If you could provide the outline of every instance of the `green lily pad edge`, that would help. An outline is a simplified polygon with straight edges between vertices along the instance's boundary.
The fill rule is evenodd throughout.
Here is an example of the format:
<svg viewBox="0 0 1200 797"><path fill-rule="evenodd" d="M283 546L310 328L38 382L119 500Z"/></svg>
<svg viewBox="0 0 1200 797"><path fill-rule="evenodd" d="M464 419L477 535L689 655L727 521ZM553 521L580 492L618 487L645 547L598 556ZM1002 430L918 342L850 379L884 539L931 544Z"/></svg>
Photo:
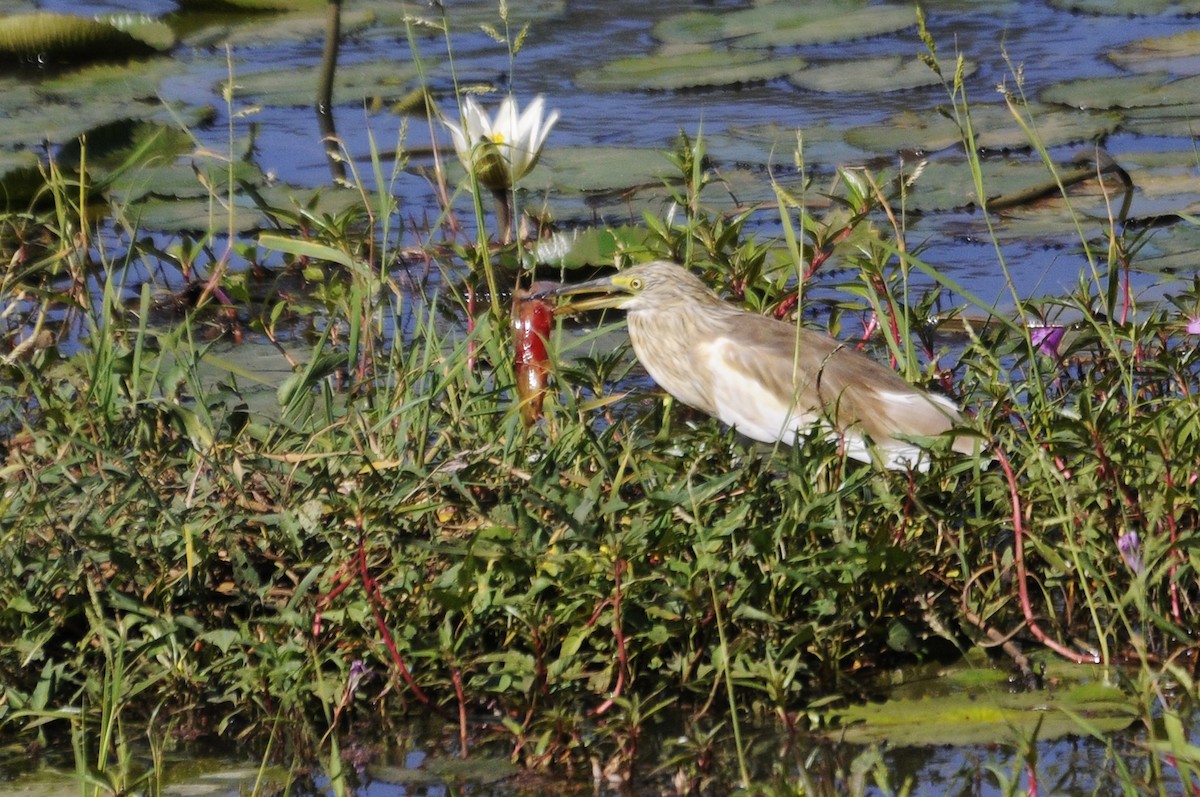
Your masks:
<svg viewBox="0 0 1200 797"><path fill-rule="evenodd" d="M895 747L987 745L1007 741L1014 744L1034 738L1044 741L1069 736L1105 734L1125 729L1139 717L1137 703L1118 686L1115 671L1095 665L1076 665L1063 662L1047 663L1043 688L1023 690L1011 685L1009 673L969 656L965 661L936 671L932 680L922 674L893 688L888 700L832 709L822 714L823 735L856 744L886 743Z"/></svg>

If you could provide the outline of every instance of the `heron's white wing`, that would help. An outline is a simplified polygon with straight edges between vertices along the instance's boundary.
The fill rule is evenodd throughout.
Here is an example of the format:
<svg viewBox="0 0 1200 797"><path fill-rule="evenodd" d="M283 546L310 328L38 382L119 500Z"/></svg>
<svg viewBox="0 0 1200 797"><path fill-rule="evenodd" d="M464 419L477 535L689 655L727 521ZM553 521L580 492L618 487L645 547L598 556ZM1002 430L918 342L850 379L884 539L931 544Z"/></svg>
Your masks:
<svg viewBox="0 0 1200 797"><path fill-rule="evenodd" d="M699 350L712 376L712 397L718 417L744 435L763 442L792 442L796 432L805 430L820 421L820 415L810 407L798 403L788 382L777 378L773 369L783 367L785 376L791 371L792 364L785 359L769 357L764 361L762 352L747 349L746 344L721 336L700 344Z"/></svg>

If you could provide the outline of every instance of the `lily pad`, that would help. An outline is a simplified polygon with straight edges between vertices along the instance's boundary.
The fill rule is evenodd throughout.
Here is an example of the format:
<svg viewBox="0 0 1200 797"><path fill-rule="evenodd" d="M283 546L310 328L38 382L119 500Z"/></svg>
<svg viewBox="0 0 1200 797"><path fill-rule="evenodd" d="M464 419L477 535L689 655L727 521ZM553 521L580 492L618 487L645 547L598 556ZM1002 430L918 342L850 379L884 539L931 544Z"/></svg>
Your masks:
<svg viewBox="0 0 1200 797"><path fill-rule="evenodd" d="M457 0L452 4L446 4L446 20L452 31L467 32L479 31L482 27L500 31L502 27L496 0ZM520 3L508 3L508 28L514 32L519 31L524 25L548 20L561 16L566 12L566 0L522 0ZM398 6L409 5L399 22L403 23L405 18L423 20L427 29L439 29L443 23L442 17L429 8L436 4L398 4L391 0L380 0L367 6L372 8L381 7L394 9Z"/></svg>
<svg viewBox="0 0 1200 797"><path fill-rule="evenodd" d="M60 166L75 170L85 161L94 179L103 179L110 174L145 168L156 169L172 162L180 155L192 149L193 141L190 135L176 127L139 120L118 120L91 129L82 137L68 143L58 151L57 160Z"/></svg>
<svg viewBox="0 0 1200 797"><path fill-rule="evenodd" d="M1166 14L1189 15L1200 14L1200 1L1196 0L1050 0L1050 5L1073 12L1125 17L1142 16L1154 16Z"/></svg>
<svg viewBox="0 0 1200 797"><path fill-rule="evenodd" d="M1173 35L1143 39L1124 46L1109 53L1108 58L1116 65L1129 71L1140 72L1166 71L1178 75L1191 75L1200 74L1200 30L1191 29Z"/></svg>
<svg viewBox="0 0 1200 797"><path fill-rule="evenodd" d="M143 55L168 49L174 44L174 37L167 26L148 18L129 16L106 18L91 18L51 13L33 13L0 17L0 60L51 62L59 63L103 60Z"/></svg>
<svg viewBox="0 0 1200 797"><path fill-rule="evenodd" d="M888 152L911 150L926 152L938 151L961 143L961 135L958 125L938 111L901 111L882 125L870 125L851 129L845 137L848 142L867 151ZM1034 105L1022 110L1024 117L1032 119L1041 140L1048 147L1095 139L1116 129L1122 117L1114 111L1077 111L1042 105ZM983 150L1023 149L1030 146L1030 141L1005 105L975 105L970 110L977 146Z"/></svg>
<svg viewBox="0 0 1200 797"><path fill-rule="evenodd" d="M39 83L39 92L44 96L47 92L56 100L66 103L85 105L100 99L114 99L124 102L139 100L153 101L158 106L159 87L165 79L183 72L188 66L175 59L158 58L131 61L120 64L93 64L49 77Z"/></svg>
<svg viewBox="0 0 1200 797"><path fill-rule="evenodd" d="M327 0L177 0L181 6L188 9L207 8L218 8L226 11L231 8L254 12L273 11L289 11L322 10L327 6Z"/></svg>
<svg viewBox="0 0 1200 797"><path fill-rule="evenodd" d="M896 91L941 84L941 79L920 59L905 59L899 56L886 56L877 58L857 59L809 67L788 76L788 81L797 87L813 91L833 93L872 93ZM972 62L966 62L964 75L973 74L978 66Z"/></svg>
<svg viewBox="0 0 1200 797"><path fill-rule="evenodd" d="M1138 705L1118 688L1101 682L1096 668L1075 665L1068 671L1055 665L1057 687L1025 692L1011 692L1005 679L970 677L971 666L957 665L931 679L920 679L892 688L890 700L830 711L826 717L833 725L826 734L848 742L864 744L886 742L894 746L962 745L991 744L1004 739L1018 740L1031 738L1036 732L1039 741L1086 733L1076 717L1086 720L1092 728L1102 731L1117 731L1128 727L1138 716Z"/></svg>
<svg viewBox="0 0 1200 797"><path fill-rule="evenodd" d="M599 218L618 224L638 219L644 211L661 216L673 202L681 181L677 167L658 149L608 147L556 149L545 153L537 170L522 180L522 191L532 195L555 194L554 212L557 219L594 224ZM775 199L770 183L761 167L720 166L714 178L703 191L701 201L710 209L728 209ZM456 163L450 163L451 175L459 174Z"/></svg>
<svg viewBox="0 0 1200 797"><path fill-rule="evenodd" d="M774 123L732 127L706 136L708 153L722 164L743 164L762 168L764 182L768 181L767 174L788 174L797 168L796 151L800 146L802 158L810 167L814 164L828 165L861 161L862 153L844 142L844 128L830 123L814 123L806 125L802 130Z"/></svg>
<svg viewBox="0 0 1200 797"><path fill-rule="evenodd" d="M576 81L581 87L595 91L671 90L705 87L725 86L766 81L779 78L804 68L806 62L798 57L782 58L753 53L720 51L708 48L691 49L666 48L653 55L624 58L607 64L598 70L577 74Z"/></svg>
<svg viewBox="0 0 1200 797"><path fill-rule="evenodd" d="M321 0L318 6L310 4L289 13L273 14L251 14L219 17L217 25L201 23L200 28L187 36L184 42L194 47L211 47L222 45L254 46L280 42L318 40L325 36L327 0ZM356 3L351 6L343 6L340 29L343 36L360 33L377 24L378 16L374 11L362 8Z"/></svg>
<svg viewBox="0 0 1200 797"><path fill-rule="evenodd" d="M477 756L470 759L450 759L430 758L420 767L401 767L378 764L371 765L368 770L373 779L386 783L411 786L422 786L452 783L483 785L495 783L517 774L518 768L506 759L490 758Z"/></svg>
<svg viewBox="0 0 1200 797"><path fill-rule="evenodd" d="M611 228L591 228L556 233L535 243L533 247L533 255L537 263L564 269L580 268L585 266L614 263L619 254L631 254L637 259L642 259L651 251L647 244L654 237L649 229L643 226L624 226Z"/></svg>
<svg viewBox="0 0 1200 797"><path fill-rule="evenodd" d="M202 232L214 229L242 234L263 229L269 224L267 216L254 199L245 193L237 193L234 198L232 215L226 205L227 196L213 197L200 195L184 197L149 195L126 208L125 217L140 230L149 230L161 232ZM256 193L269 207L285 209L306 206L316 196L317 204L309 209L316 213L338 213L361 199L353 190L311 189L292 186L278 185L259 188Z"/></svg>
<svg viewBox="0 0 1200 797"><path fill-rule="evenodd" d="M1140 75L1080 79L1063 83L1048 88L1040 94L1043 102L1056 103L1082 109L1110 109L1161 106L1185 106L1194 110L1200 106L1200 75L1174 80L1164 71Z"/></svg>
<svg viewBox="0 0 1200 797"><path fill-rule="evenodd" d="M678 170L662 151L656 149L621 147L587 147L583 148L561 148L544 152L537 170L525 182L526 188L539 185L552 186L564 192L591 193L615 190L625 190L638 185L649 183L660 185L663 179L679 179Z"/></svg>
<svg viewBox="0 0 1200 797"><path fill-rule="evenodd" d="M16 147L36 142L48 142L55 145L71 145L80 136L112 126L133 125L145 121L170 119L168 109L156 103L121 102L102 96L85 109L64 103L47 102L35 113L22 113L5 121L3 135L0 144ZM202 120L201 108L179 112L186 121L196 123Z"/></svg>
<svg viewBox="0 0 1200 797"><path fill-rule="evenodd" d="M865 744L886 742L893 746L966 745L995 743L998 739L1019 740L1036 735L1041 740L1084 734L1084 730L1076 719L1060 708L1065 708L1087 719L1091 726L1101 731L1115 732L1128 727L1137 717L1136 708L1116 688L1093 695L1089 693L1077 696L1070 691L1063 695L1036 693L1011 694L1000 690L988 692L984 696L965 694L916 700L892 700L885 703L857 706L838 713L841 726L829 734L850 743Z"/></svg>
<svg viewBox="0 0 1200 797"><path fill-rule="evenodd" d="M0 211L12 212L26 209L40 190L45 186L45 180L37 157L34 153L27 151L13 153L0 150Z"/></svg>
<svg viewBox="0 0 1200 797"><path fill-rule="evenodd" d="M1122 125L1123 130L1143 136L1178 137L1191 140L1200 135L1200 106L1169 106L1131 109ZM1188 149L1188 157L1192 156L1190 141L1184 144Z"/></svg>
<svg viewBox="0 0 1200 797"><path fill-rule="evenodd" d="M378 99L384 102L396 101L408 95L419 83L419 72L412 63L389 60L359 63L340 66L335 73L334 100L337 105L361 105L364 101ZM318 67L312 66L235 75L235 92L240 96L247 96L263 104L278 107L301 107L315 105Z"/></svg>
<svg viewBox="0 0 1200 797"><path fill-rule="evenodd" d="M730 12L690 12L666 18L654 26L653 35L661 41L671 43L709 43L732 40L737 47L760 48L837 42L896 32L916 25L916 18L911 6L863 6L847 9L845 3L790 3L778 2Z"/></svg>
<svg viewBox="0 0 1200 797"><path fill-rule="evenodd" d="M0 136L0 146L27 146L34 142L66 143L83 133L113 121L130 119L170 121L173 114L193 124L201 123L206 114L177 108L169 110L157 96L159 86L165 77L181 72L186 66L173 59L152 59L145 61L132 61L122 65L96 64L49 77L35 84L12 81L0 81L0 117L6 118Z"/></svg>
<svg viewBox="0 0 1200 797"><path fill-rule="evenodd" d="M1192 275L1200 272L1200 226L1180 222L1168 228L1154 231L1146 244L1136 255L1132 264L1136 270L1151 273Z"/></svg>

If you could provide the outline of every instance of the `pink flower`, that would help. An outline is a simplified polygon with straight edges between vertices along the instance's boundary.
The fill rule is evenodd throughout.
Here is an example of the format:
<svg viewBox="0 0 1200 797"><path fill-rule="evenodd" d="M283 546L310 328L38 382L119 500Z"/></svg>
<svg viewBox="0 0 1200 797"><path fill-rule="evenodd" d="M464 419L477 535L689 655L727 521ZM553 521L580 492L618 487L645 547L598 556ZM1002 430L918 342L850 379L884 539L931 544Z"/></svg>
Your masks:
<svg viewBox="0 0 1200 797"><path fill-rule="evenodd" d="M1066 331L1065 327L1059 326L1030 327L1030 336L1033 346L1038 353L1054 358L1060 357L1059 348Z"/></svg>
<svg viewBox="0 0 1200 797"><path fill-rule="evenodd" d="M1186 334L1197 336L1200 336L1200 315L1188 317L1185 327Z"/></svg>

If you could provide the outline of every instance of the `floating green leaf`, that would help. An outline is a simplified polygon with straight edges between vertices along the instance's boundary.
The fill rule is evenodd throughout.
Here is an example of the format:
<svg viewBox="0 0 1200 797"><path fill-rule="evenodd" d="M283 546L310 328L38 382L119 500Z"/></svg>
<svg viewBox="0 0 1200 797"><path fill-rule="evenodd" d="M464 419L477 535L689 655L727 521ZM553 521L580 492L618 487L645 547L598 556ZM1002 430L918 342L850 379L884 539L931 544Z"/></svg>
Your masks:
<svg viewBox="0 0 1200 797"><path fill-rule="evenodd" d="M179 0L179 4L184 8L191 9L219 8L223 10L234 9L257 12L268 11L290 11L323 10L327 5L327 0Z"/></svg>
<svg viewBox="0 0 1200 797"><path fill-rule="evenodd" d="M245 46L258 46L281 42L318 39L323 38L327 23L325 11L326 1L322 0L319 6L311 6L281 14L248 14L231 17L219 16L214 20L204 15L194 20L185 17L186 22L195 29L184 38L189 45L200 47L210 47L222 44ZM356 3L351 6L343 5L340 29L343 35L362 33L376 24L378 17L374 11L362 8Z"/></svg>
<svg viewBox="0 0 1200 797"><path fill-rule="evenodd" d="M805 61L797 57L780 58L745 52L732 52L709 49L690 49L666 48L653 55L624 58L607 64L597 71L581 73L575 77L578 84L588 90L605 91L667 90L733 85L766 81L782 77L805 67Z"/></svg>
<svg viewBox="0 0 1200 797"><path fill-rule="evenodd" d="M828 123L816 123L807 125L802 129L771 123L745 126L732 126L723 131L706 136L709 154L719 162L761 167L766 178L766 173L787 174L797 167L796 153L799 146L804 162L828 165L861 161L862 152L844 141L844 128Z"/></svg>
<svg viewBox="0 0 1200 797"><path fill-rule="evenodd" d="M1071 670L1055 666L1058 672L1065 672L1057 688L1018 692L1008 690L1005 678L965 676L966 665L955 665L935 679L925 679L893 688L890 700L830 711L826 717L835 724L827 734L858 744L886 742L894 746L958 745L991 744L1000 739L1030 739L1035 732L1041 741L1084 732L1076 717L1082 718L1099 730L1114 731L1128 727L1138 714L1136 703L1118 688L1095 680L1099 676L1094 668L1075 665Z"/></svg>
<svg viewBox="0 0 1200 797"><path fill-rule="evenodd" d="M561 148L544 153L538 170L524 184L531 188L539 184L552 185L560 191L591 193L612 190L623 190L645 183L661 184L663 178L678 178L678 170L662 151L655 149L624 147L588 147L584 148Z"/></svg>
<svg viewBox="0 0 1200 797"><path fill-rule="evenodd" d="M865 150L877 152L892 152L906 150L933 152L960 144L962 135L958 125L938 110L905 111L894 116L882 125L871 125L851 129L845 137L848 142ZM1045 146L1053 146L1095 139L1116 129L1121 117L1115 112L1067 110L1050 106L1036 105L1022 109L1022 115L1030 119ZM1006 105L974 105L970 112L978 147L985 150L1022 149L1032 145Z"/></svg>
<svg viewBox="0 0 1200 797"><path fill-rule="evenodd" d="M1188 106L1194 108L1200 103L1200 75L1179 79L1171 79L1167 73L1162 71L1139 75L1081 79L1058 84L1043 91L1041 95L1043 102L1056 103L1082 109L1109 109L1160 106Z"/></svg>
<svg viewBox="0 0 1200 797"><path fill-rule="evenodd" d="M1108 58L1119 67L1135 72L1166 71L1180 75L1192 75L1200 73L1200 30L1191 29L1173 35L1143 39L1129 44L1110 52Z"/></svg>
<svg viewBox="0 0 1200 797"><path fill-rule="evenodd" d="M1200 106L1174 106L1141 108L1129 110L1122 126L1123 130L1145 136L1174 137L1193 139L1200 135ZM1190 142L1183 145L1190 148Z"/></svg>
<svg viewBox="0 0 1200 797"><path fill-rule="evenodd" d="M335 72L334 99L336 104L361 106L364 101L377 99L384 102L396 101L408 95L419 83L419 73L412 63L387 60L345 65ZM318 67L293 67L292 68L236 75L234 82L236 94L250 97L266 105L290 107L311 106L315 104Z"/></svg>
<svg viewBox="0 0 1200 797"><path fill-rule="evenodd" d="M167 232L221 230L242 233L263 230L268 224L268 216L254 199L243 193L235 194L231 214L227 196L210 196L194 194L190 196L171 196L157 193L146 194L126 210L125 216L140 229ZM336 213L358 201L358 195L350 190L312 189L281 185L257 188L258 197L272 208L293 209L298 205L305 205L315 197L319 199L313 213L325 212Z"/></svg>
<svg viewBox="0 0 1200 797"><path fill-rule="evenodd" d="M1082 218L1091 216L1102 218L1106 216L1106 196L1119 208L1123 184L1114 176L1109 174L1103 187L1096 179L1094 167L1087 164L1065 164L1057 166L1053 175L1039 159L989 158L981 161L982 180L989 209L1005 213L1008 218L1023 216L1041 222L1037 230L1029 235L1053 236L1056 230L1069 238L1075 236L1072 214ZM971 166L963 158L945 158L929 162L907 192L905 203L906 209L923 212L939 212L979 206ZM1068 207L1062 199L1059 184L1065 185L1072 202Z"/></svg>
<svg viewBox="0 0 1200 797"><path fill-rule="evenodd" d="M1164 14L1191 15L1200 14L1200 0L1050 0L1050 5L1073 12L1127 17L1138 16L1155 16Z"/></svg>
<svg viewBox="0 0 1200 797"><path fill-rule="evenodd" d="M10 152L0 150L0 210L13 211L24 210L31 202L36 195L46 184L36 155L30 151Z"/></svg>
<svg viewBox="0 0 1200 797"><path fill-rule="evenodd" d="M855 59L820 65L814 65L788 76L788 81L797 87L813 91L836 93L866 93L896 91L941 84L941 79L920 59L906 59L899 56L886 56L877 58ZM973 62L965 62L964 75L973 74L977 67Z"/></svg>
<svg viewBox="0 0 1200 797"><path fill-rule="evenodd" d="M57 62L93 61L142 55L166 49L173 45L173 36L165 25L144 18L118 17L111 19L82 17L51 13L33 13L0 17L0 60Z"/></svg>
<svg viewBox="0 0 1200 797"><path fill-rule="evenodd" d="M651 251L646 244L654 237L646 227L623 226L611 228L594 228L559 232L534 244L533 256L538 263L560 268L577 268L589 265L611 264L619 254L631 255L636 259L643 259Z"/></svg>
<svg viewBox="0 0 1200 797"><path fill-rule="evenodd" d="M47 93L54 99L67 103L83 105L100 100L116 100L123 102L142 100L151 101L157 106L162 105L158 100L159 89L164 79L183 73L188 66L175 59L158 58L114 64L109 63L93 64L50 76L39 83L39 93L44 97Z"/></svg>
<svg viewBox="0 0 1200 797"><path fill-rule="evenodd" d="M690 12L666 18L654 27L653 35L665 43L711 43L733 39L736 46L760 48L836 42L895 32L915 25L916 18L911 6L865 6L849 9L842 3L801 4L779 2L725 13L713 12Z"/></svg>
<svg viewBox="0 0 1200 797"><path fill-rule="evenodd" d="M1200 227L1192 224L1181 223L1152 232L1147 243L1139 252L1132 265L1139 271L1168 274L1195 274L1200 272ZM1200 212L1193 208L1193 214Z"/></svg>

